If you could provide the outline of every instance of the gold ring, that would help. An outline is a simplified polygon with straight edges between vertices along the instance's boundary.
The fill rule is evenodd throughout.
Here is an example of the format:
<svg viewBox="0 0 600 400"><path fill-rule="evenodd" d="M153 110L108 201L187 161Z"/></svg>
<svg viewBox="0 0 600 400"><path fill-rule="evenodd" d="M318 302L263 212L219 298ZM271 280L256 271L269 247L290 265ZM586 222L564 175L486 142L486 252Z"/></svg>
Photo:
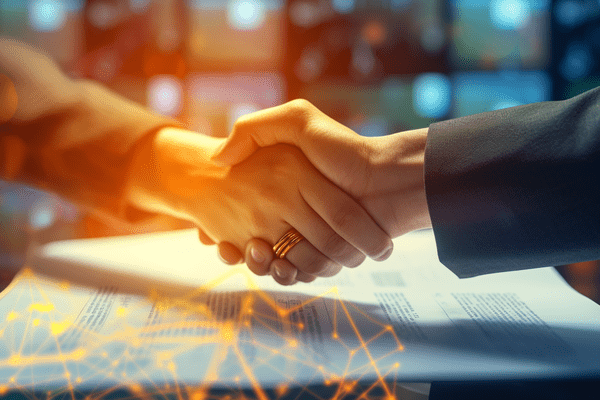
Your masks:
<svg viewBox="0 0 600 400"><path fill-rule="evenodd" d="M275 252L275 256L281 259L285 258L286 254L298 243L305 238L296 230L297 229L292 228L281 237L273 247L273 251Z"/></svg>

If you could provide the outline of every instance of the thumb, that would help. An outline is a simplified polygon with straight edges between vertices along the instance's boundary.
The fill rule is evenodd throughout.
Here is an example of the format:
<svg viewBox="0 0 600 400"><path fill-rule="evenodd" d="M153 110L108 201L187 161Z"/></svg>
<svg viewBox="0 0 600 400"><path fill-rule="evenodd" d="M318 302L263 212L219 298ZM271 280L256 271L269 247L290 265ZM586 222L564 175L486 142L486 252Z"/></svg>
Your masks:
<svg viewBox="0 0 600 400"><path fill-rule="evenodd" d="M293 101L288 103L246 115L237 120L231 134L221 146L217 148L211 157L211 161L223 165L234 165L243 161L260 148L280 143L285 143L300 146L298 133L302 118L296 117L299 103Z"/></svg>
<svg viewBox="0 0 600 400"><path fill-rule="evenodd" d="M238 164L246 159L261 147L255 142L252 136L239 130L234 130L231 134L213 153L210 158L215 163L228 166Z"/></svg>

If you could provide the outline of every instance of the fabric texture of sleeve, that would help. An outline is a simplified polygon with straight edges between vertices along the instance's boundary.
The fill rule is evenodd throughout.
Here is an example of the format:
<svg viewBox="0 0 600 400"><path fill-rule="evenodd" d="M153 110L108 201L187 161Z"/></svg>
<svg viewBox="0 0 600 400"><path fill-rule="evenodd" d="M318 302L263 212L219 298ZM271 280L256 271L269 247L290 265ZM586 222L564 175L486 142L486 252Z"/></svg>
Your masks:
<svg viewBox="0 0 600 400"><path fill-rule="evenodd" d="M178 122L152 113L135 103L127 100L90 81L69 79L52 60L29 47L12 40L2 39L0 43L0 74L7 92L12 92L17 103L13 115L5 121L0 121L0 173L3 179L19 181L43 188L115 216L124 217L127 206L123 199L123 192L128 174L128 168L137 143L165 126L179 126Z"/></svg>
<svg viewBox="0 0 600 400"><path fill-rule="evenodd" d="M469 116L430 125L425 160L425 180L427 199L440 261L461 278L496 272L564 264L600 258L600 114L600 87L568 100L538 103Z"/></svg>

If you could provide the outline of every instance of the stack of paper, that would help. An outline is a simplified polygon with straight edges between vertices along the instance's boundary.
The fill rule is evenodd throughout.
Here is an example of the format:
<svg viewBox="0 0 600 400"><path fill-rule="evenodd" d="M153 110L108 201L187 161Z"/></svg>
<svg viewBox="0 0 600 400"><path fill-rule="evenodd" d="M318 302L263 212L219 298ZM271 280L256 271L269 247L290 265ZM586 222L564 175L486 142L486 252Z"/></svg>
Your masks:
<svg viewBox="0 0 600 400"><path fill-rule="evenodd" d="M300 388L308 392L313 385L328 387L336 398L346 394L393 393L395 383L441 380L576 377L600 374L600 307L571 289L552 268L519 271L459 280L437 261L433 236L429 231L412 233L396 240L394 255L384 263L368 261L355 270L347 269L335 277L281 288L268 277L255 277L243 266L229 267L218 261L215 248L199 245L194 229L176 232L119 238L57 242L37 248L30 254L28 265L3 293L0 302L0 394L10 390L62 393L109 392L122 389L134 394L173 392L201 398L210 390L248 390L259 398L273 392L278 397Z"/></svg>

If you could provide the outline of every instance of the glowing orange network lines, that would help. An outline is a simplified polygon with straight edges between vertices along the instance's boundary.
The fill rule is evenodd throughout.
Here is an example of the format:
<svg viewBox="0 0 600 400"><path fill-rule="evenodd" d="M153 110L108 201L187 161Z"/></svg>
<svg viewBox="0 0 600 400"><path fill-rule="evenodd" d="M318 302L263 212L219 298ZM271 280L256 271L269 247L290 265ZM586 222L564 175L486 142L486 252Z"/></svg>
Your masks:
<svg viewBox="0 0 600 400"><path fill-rule="evenodd" d="M393 396L395 383L390 383L390 377L400 366L399 362L381 371L377 362L402 351L403 346L393 328L369 314L353 303L344 301L335 287L309 298L288 294L284 302L278 295L259 289L250 274L239 269L232 269L202 287L178 297L163 296L157 290L145 298L130 296L126 302L124 295L108 290L95 297L94 293L76 298L80 303L64 311L54 292L57 288L68 294L77 288L64 282L52 285L30 271L21 274L11 286L24 282L30 293L18 292L12 298L19 306L10 311L0 322L0 343L7 345L10 355L0 360L0 369L12 368L8 381L0 383L0 392L21 391L33 394L41 388L62 381L64 385L50 388L51 398L66 395L75 398L88 383L96 388L89 398L99 398L120 389L128 390L136 398L152 397L157 394L174 396L178 399L209 397L212 388L226 378L223 385L241 393L249 388L257 398L266 399L274 393L278 398L290 393L291 388L300 387L303 393L309 393L308 383L335 387L333 398L341 398L351 393L366 399L375 386L381 388L387 397ZM197 361L204 365L198 375L199 385L191 384L179 375L177 358L204 346L214 346L210 358ZM319 338L330 333L347 355L344 366L319 361ZM58 365L63 369L29 384L24 378L29 369L43 365ZM282 380L272 389L263 386L255 374L257 368L268 368ZM394 346L388 353L374 357L369 349L371 343L387 335ZM239 274L246 278L250 291L228 291L227 281ZM319 307L326 307L331 313L331 325L322 331L318 324ZM225 360L233 357L239 369L235 376L225 376L222 367ZM144 325L130 325L131 317L145 312L148 319ZM312 371L312 376L299 380L290 366ZM369 332L361 332L354 317L362 318L370 323ZM367 389L358 384L359 379L375 375L375 380ZM358 366L353 364L359 351L366 355L368 362ZM108 354L106 344L118 344L122 350ZM47 333L47 338L31 346L33 336ZM102 329L90 323L91 318L103 318ZM339 330L341 321L350 327L352 335L346 330ZM100 309L96 314L83 312L86 307ZM258 354L248 355L245 345L255 349ZM19 324L23 334L19 341L15 324ZM280 369L274 366L281 361L287 367ZM101 382L109 382L111 387L103 387ZM55 352L47 352L51 343Z"/></svg>

